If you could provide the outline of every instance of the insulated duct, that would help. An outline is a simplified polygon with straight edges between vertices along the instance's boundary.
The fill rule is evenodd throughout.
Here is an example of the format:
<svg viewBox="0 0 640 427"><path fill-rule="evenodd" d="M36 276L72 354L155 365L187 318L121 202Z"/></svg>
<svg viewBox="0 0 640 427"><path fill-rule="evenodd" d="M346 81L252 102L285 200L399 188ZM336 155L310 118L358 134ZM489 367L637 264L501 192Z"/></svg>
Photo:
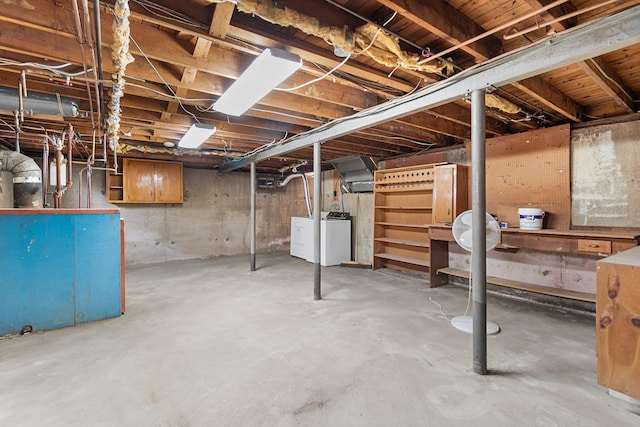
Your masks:
<svg viewBox="0 0 640 427"><path fill-rule="evenodd" d="M13 177L14 208L40 208L42 199L42 172L34 160L16 151L0 150L0 169L12 173Z"/></svg>
<svg viewBox="0 0 640 427"><path fill-rule="evenodd" d="M275 0L237 0L237 9L241 12L257 16L268 22L286 27L291 26L300 30L307 34L321 38L334 47L334 51L339 52L341 57L353 53L356 45L362 48L361 52L380 64L392 68L397 67L424 72L441 74L448 76L454 72L451 64L440 61L435 61L429 64L420 64L421 57L419 55L402 51L397 38L387 33L376 26L368 23L351 31L347 28L326 25L314 17L308 16L286 6L278 4Z"/></svg>
<svg viewBox="0 0 640 427"><path fill-rule="evenodd" d="M55 115L66 117L77 117L79 113L79 109L77 101L67 97L41 93L29 92L27 96L22 98L24 113L28 115L38 114ZM0 110L15 111L19 111L20 107L19 102L20 95L18 89L4 87L0 87Z"/></svg>

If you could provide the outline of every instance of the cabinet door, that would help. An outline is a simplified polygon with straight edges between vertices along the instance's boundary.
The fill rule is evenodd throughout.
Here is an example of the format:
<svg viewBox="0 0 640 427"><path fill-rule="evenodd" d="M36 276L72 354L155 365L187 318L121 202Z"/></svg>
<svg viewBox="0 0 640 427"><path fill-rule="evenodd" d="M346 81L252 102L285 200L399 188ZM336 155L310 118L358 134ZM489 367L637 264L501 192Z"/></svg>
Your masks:
<svg viewBox="0 0 640 427"><path fill-rule="evenodd" d="M445 167L438 167L434 168L434 181L433 204L433 223L437 224L438 223L453 222L454 218L454 186L455 182L454 177L454 168L447 166Z"/></svg>
<svg viewBox="0 0 640 427"><path fill-rule="evenodd" d="M151 161L129 159L125 159L123 171L124 179L124 191L125 201L130 202L155 202L155 162Z"/></svg>
<svg viewBox="0 0 640 427"><path fill-rule="evenodd" d="M183 203L183 197L182 163L180 163L156 162L155 187L156 185L155 197L157 202L170 203Z"/></svg>

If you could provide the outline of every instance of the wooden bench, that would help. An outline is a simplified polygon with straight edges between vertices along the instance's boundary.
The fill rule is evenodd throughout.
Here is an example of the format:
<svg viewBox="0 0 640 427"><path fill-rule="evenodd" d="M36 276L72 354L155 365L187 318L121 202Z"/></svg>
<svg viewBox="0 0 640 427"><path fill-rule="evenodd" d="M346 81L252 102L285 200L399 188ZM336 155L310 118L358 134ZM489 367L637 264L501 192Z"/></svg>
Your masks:
<svg viewBox="0 0 640 427"><path fill-rule="evenodd" d="M501 251L516 252L520 249L527 249L546 252L567 253L605 257L638 246L640 234L636 232L619 232L547 229L543 230L526 230L511 228L502 231L501 244L495 249ZM432 257L431 258L430 284L433 288L447 283L448 279L443 276L449 276L469 279L469 272L462 270L448 267L448 243L455 243L450 225L434 224L429 227ZM486 282L493 285L552 296L588 302L596 302L595 294L568 290L561 288L540 285L492 276L487 276Z"/></svg>
<svg viewBox="0 0 640 427"><path fill-rule="evenodd" d="M489 284L536 293L582 301L595 303L596 299L596 295L594 294L574 291L561 288L544 286L492 276L486 276L486 283ZM436 273L462 278L469 279L470 273L466 271L447 267L438 269Z"/></svg>

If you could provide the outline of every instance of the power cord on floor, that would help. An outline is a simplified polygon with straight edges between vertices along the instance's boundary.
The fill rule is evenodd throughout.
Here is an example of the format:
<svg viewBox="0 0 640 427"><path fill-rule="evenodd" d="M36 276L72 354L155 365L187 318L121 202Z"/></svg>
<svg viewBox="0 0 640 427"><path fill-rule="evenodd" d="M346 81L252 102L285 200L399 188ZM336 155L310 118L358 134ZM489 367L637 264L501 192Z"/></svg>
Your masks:
<svg viewBox="0 0 640 427"><path fill-rule="evenodd" d="M472 276L470 272L469 279L468 294L467 305L463 316L467 316L468 312L470 308L470 304L472 291ZM440 312L447 321L450 321L450 319L446 314L443 309L441 304L436 301L435 301L430 295L429 300L439 308Z"/></svg>
<svg viewBox="0 0 640 427"><path fill-rule="evenodd" d="M439 308L440 312L447 321L451 321L450 320L443 310L442 305L436 301L431 297L429 297L429 300Z"/></svg>

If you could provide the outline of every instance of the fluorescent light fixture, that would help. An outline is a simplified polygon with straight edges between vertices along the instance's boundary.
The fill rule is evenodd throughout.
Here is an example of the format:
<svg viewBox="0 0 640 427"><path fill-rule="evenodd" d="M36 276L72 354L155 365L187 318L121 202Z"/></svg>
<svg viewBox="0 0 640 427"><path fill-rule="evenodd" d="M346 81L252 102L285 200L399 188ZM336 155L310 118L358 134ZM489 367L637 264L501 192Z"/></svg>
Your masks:
<svg viewBox="0 0 640 427"><path fill-rule="evenodd" d="M218 100L213 106L215 110L229 115L238 116L242 114L302 66L301 58L297 55L276 48L268 48L263 51L253 62L249 67Z"/></svg>
<svg viewBox="0 0 640 427"><path fill-rule="evenodd" d="M178 144L179 147L184 148L197 148L201 145L216 131L216 127L214 126L202 123L194 123L189 129L181 139Z"/></svg>

